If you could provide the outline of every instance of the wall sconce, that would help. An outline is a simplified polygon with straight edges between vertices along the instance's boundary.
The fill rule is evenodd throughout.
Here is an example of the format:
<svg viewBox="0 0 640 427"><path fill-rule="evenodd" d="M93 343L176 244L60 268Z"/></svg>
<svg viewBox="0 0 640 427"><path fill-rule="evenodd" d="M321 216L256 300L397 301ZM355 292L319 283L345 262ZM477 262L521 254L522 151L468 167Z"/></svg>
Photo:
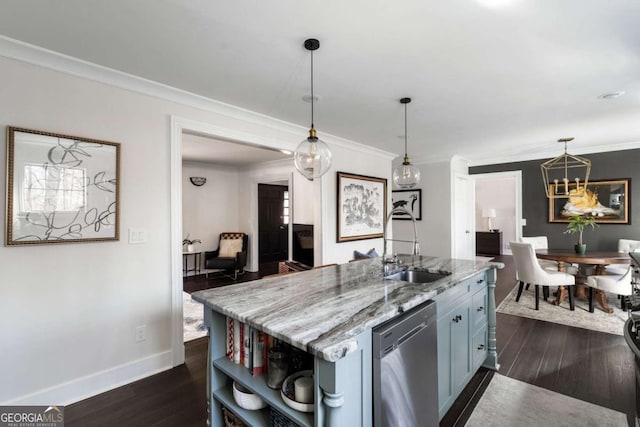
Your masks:
<svg viewBox="0 0 640 427"><path fill-rule="evenodd" d="M205 184L206 182L206 178L204 177L189 177L190 180L193 185L199 187Z"/></svg>

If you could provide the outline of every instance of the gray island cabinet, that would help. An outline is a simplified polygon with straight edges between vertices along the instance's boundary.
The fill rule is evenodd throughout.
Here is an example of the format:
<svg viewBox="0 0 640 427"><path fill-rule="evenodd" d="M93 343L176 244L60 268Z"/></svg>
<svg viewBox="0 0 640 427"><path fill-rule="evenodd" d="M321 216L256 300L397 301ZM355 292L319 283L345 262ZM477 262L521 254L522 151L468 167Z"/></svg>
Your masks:
<svg viewBox="0 0 640 427"><path fill-rule="evenodd" d="M423 381L438 381L439 414L441 418L479 367L498 368L495 336L495 303L494 292L497 268L502 268L502 264L422 256L399 255L403 268L446 274L441 278L429 283L413 283L382 277L382 264L379 258L328 267L195 292L191 297L205 305L205 322L209 330L208 381L209 425L223 426L222 405L250 426L270 426L270 410L275 410L300 426L373 426L372 368L372 328L430 300L436 300L438 348L423 350L438 352L438 371ZM226 317L237 320L311 354L314 361L314 411L309 413L300 412L285 405L278 390L267 388L265 375L252 376L247 369L228 360L226 356ZM267 404L265 409L254 411L243 410L234 401L231 387L234 381L262 397Z"/></svg>

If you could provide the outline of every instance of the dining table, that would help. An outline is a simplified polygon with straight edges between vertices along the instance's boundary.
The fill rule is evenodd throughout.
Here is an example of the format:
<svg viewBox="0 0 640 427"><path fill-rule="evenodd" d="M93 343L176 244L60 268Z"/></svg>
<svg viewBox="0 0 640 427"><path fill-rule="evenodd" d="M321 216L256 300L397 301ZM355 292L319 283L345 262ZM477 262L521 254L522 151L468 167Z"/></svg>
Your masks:
<svg viewBox="0 0 640 427"><path fill-rule="evenodd" d="M573 264L577 264L594 267L594 275L607 275L606 266L610 264L630 264L632 260L627 253L614 251L591 251L581 254L569 249L537 249L536 254L537 258L542 259L556 261L558 264L558 271L564 272L566 263ZM578 298L586 298L587 295L586 290L587 285L586 277L583 273L583 269L579 268L576 277L576 289L575 296ZM604 291L596 290L596 299L601 309L607 313L612 313L613 309L608 305ZM568 291L565 286L561 286L554 304L560 305L568 295Z"/></svg>

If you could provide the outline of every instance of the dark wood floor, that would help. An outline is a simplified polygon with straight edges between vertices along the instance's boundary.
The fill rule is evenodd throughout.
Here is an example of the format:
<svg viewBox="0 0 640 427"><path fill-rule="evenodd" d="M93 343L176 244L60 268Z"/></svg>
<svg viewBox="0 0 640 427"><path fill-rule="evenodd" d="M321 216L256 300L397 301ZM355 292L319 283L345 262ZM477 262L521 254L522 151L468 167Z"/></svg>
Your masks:
<svg viewBox="0 0 640 427"><path fill-rule="evenodd" d="M630 427L635 425L635 373L633 356L622 337L614 335L497 313L497 342L501 374L569 396L626 413ZM205 385L207 337L185 343L186 360L184 365L65 407L65 417L68 426L206 426ZM463 426L495 373L482 368L473 378L470 383L441 422L440 426ZM506 256L495 259L505 262L506 268L498 273L496 298L498 305L515 285L514 269L511 257ZM188 278L185 282L185 291L190 292L207 287L223 286L234 282L221 279ZM250 275L239 276L239 281L252 280Z"/></svg>

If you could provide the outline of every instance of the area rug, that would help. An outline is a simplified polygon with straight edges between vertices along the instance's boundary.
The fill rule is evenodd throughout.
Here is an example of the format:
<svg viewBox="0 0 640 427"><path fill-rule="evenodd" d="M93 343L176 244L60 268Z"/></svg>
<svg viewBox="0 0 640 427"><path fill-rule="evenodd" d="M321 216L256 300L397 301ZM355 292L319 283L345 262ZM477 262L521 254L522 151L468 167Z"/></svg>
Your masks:
<svg viewBox="0 0 640 427"><path fill-rule="evenodd" d="M546 302L542 297L542 290L540 290L540 303L539 310L535 311L535 288L531 285L529 290L524 289L519 302L515 301L518 288L517 284L497 308L497 312L556 323L576 327L619 335L623 335L624 323L628 317L627 313L620 309L620 302L614 294L607 294L608 305L615 311L610 314L603 312L594 300L595 308L594 314L588 311L588 299L575 299L575 311L570 311L568 298L559 306L554 305L550 302L556 299L552 294Z"/></svg>
<svg viewBox="0 0 640 427"><path fill-rule="evenodd" d="M583 401L519 381L496 373L478 403L465 426L472 427L483 427L490 426L494 427L559 426L601 427L628 426L626 415L620 412Z"/></svg>
<svg viewBox="0 0 640 427"><path fill-rule="evenodd" d="M204 308L202 304L192 300L190 294L186 292L183 292L183 315L184 337L184 342L186 342L207 335L207 330L204 324Z"/></svg>

